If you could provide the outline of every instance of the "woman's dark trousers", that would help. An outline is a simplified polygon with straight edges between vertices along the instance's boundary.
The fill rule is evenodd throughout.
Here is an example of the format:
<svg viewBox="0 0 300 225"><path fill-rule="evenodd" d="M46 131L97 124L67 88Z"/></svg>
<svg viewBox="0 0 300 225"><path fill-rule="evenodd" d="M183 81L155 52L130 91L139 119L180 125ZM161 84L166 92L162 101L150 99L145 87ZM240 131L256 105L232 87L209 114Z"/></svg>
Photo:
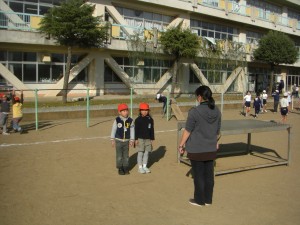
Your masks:
<svg viewBox="0 0 300 225"><path fill-rule="evenodd" d="M191 160L192 170L193 170L194 188L194 198L195 202L201 205L210 204L212 204L212 200L214 183L214 162L213 160L205 161L197 161Z"/></svg>

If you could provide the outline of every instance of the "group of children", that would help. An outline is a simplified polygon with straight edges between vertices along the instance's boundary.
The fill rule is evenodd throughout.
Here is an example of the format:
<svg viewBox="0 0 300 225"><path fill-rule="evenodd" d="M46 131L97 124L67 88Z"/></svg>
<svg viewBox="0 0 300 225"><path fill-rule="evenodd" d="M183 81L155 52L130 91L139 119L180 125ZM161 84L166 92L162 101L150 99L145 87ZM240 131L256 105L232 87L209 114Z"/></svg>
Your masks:
<svg viewBox="0 0 300 225"><path fill-rule="evenodd" d="M16 96L14 92L13 91L11 99L7 96L5 95L4 94L0 100L0 124L2 128L2 135L10 135L10 134L7 128L7 124L8 118L11 110L10 99L12 102L12 119L11 123L12 127L15 132L19 132L21 134L23 131L19 124L23 117L23 91L21 91L21 95L20 97Z"/></svg>
<svg viewBox="0 0 300 225"><path fill-rule="evenodd" d="M254 113L255 111L254 117L257 118L259 113L267 112L266 108L268 95L267 94L265 90L263 90L262 94L257 94L255 98L254 99L253 103ZM250 91L248 91L246 95L244 97L244 104L246 108L246 111L245 116L249 116L250 115L251 103L251 99L252 97Z"/></svg>
<svg viewBox="0 0 300 225"><path fill-rule="evenodd" d="M142 174L149 173L151 172L147 166L148 162L149 154L152 150L152 143L154 140L154 122L153 118L149 115L149 104L145 103L140 103L139 108L139 115L134 121L129 115L128 105L123 103L118 105L118 109L119 115L114 121L112 128L111 135L111 139L112 147L115 147L116 151L116 166L118 170L119 175L129 175L129 147L136 147L138 152L137 156L138 172Z"/></svg>
<svg viewBox="0 0 300 225"><path fill-rule="evenodd" d="M278 105L280 104L280 111L282 118L282 122L285 123L287 119L287 115L289 111L289 106L291 103L291 96L289 92L284 93L282 98L280 99L279 91L277 89L272 95L274 98L274 112L277 112ZM254 118L257 118L259 113L263 113L268 111L266 109L268 96L265 89L263 90L262 94L257 93L256 97L254 98L253 105L254 110L255 114L254 113ZM249 116L250 112L251 104L251 94L249 90L246 95L244 97L244 103L246 110L245 116Z"/></svg>

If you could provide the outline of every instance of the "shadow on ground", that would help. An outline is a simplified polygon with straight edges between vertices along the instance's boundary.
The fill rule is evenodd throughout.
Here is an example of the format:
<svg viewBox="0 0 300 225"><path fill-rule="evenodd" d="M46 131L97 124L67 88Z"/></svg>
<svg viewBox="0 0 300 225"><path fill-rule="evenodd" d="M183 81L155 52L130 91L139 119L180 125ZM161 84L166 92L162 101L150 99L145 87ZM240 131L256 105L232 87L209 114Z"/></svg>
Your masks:
<svg viewBox="0 0 300 225"><path fill-rule="evenodd" d="M159 162L159 160L163 158L165 156L166 150L166 146L160 146L155 150L151 152L149 156L148 167L151 168L151 166L155 163ZM130 156L129 161L129 170L132 170L137 164L137 152Z"/></svg>

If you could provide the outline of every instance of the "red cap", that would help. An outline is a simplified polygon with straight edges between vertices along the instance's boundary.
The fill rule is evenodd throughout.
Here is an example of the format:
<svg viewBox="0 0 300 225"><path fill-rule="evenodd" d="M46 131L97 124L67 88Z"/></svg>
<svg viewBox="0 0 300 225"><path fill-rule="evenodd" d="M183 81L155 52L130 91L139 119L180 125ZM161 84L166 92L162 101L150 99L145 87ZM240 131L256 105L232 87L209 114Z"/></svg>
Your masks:
<svg viewBox="0 0 300 225"><path fill-rule="evenodd" d="M15 101L20 101L20 98L16 96L14 98Z"/></svg>
<svg viewBox="0 0 300 225"><path fill-rule="evenodd" d="M149 105L146 103L140 103L139 109L142 110L149 110Z"/></svg>
<svg viewBox="0 0 300 225"><path fill-rule="evenodd" d="M118 110L119 112L123 110L127 110L126 109L128 110L128 108L127 104L123 103L118 105Z"/></svg>

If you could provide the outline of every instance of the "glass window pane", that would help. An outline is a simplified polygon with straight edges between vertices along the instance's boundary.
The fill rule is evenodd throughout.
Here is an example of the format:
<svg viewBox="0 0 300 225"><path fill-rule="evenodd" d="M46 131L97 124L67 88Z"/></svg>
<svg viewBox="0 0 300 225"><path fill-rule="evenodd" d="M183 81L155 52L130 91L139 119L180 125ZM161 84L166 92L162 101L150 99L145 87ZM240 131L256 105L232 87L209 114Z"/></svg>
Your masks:
<svg viewBox="0 0 300 225"><path fill-rule="evenodd" d="M215 77L215 83L221 83L221 74L223 73L219 72L216 72Z"/></svg>
<svg viewBox="0 0 300 225"><path fill-rule="evenodd" d="M130 77L134 77L134 69L131 67L125 67L124 70L126 74Z"/></svg>
<svg viewBox="0 0 300 225"><path fill-rule="evenodd" d="M21 3L11 2L10 1L9 6L12 10L12 11L16 12L20 12L23 13L23 4Z"/></svg>
<svg viewBox="0 0 300 225"><path fill-rule="evenodd" d="M51 61L54 62L59 62L63 63L64 61L64 55L62 54L57 54L53 53L51 56Z"/></svg>
<svg viewBox="0 0 300 225"><path fill-rule="evenodd" d="M63 79L63 76L64 66L62 65L52 65L52 82L56 82L60 80L62 77Z"/></svg>
<svg viewBox="0 0 300 225"><path fill-rule="evenodd" d="M23 55L23 61L27 61L28 63L28 61L32 62L36 62L37 56L36 58L36 53L34 52L24 52Z"/></svg>
<svg viewBox="0 0 300 225"><path fill-rule="evenodd" d="M152 20L153 18L153 14L149 12L144 12L144 18L147 20Z"/></svg>
<svg viewBox="0 0 300 225"><path fill-rule="evenodd" d="M61 4L61 0L52 0L54 6L55 5L60 5Z"/></svg>
<svg viewBox="0 0 300 225"><path fill-rule="evenodd" d="M205 22L202 22L202 28L207 29L209 28L209 24Z"/></svg>
<svg viewBox="0 0 300 225"><path fill-rule="evenodd" d="M24 7L25 8L24 12L29 14L33 14L37 15L38 13L37 9L37 5L29 4L25 4Z"/></svg>
<svg viewBox="0 0 300 225"><path fill-rule="evenodd" d="M227 39L227 34L222 33L221 35L221 39L225 39L223 40Z"/></svg>
<svg viewBox="0 0 300 225"><path fill-rule="evenodd" d="M123 65L123 58L121 57L113 57L113 58L117 63L119 65Z"/></svg>
<svg viewBox="0 0 300 225"><path fill-rule="evenodd" d="M171 22L173 18L171 16L167 16L163 15L163 22L170 23Z"/></svg>
<svg viewBox="0 0 300 225"><path fill-rule="evenodd" d="M222 31L222 26L218 25L216 25L215 28L216 31Z"/></svg>
<svg viewBox="0 0 300 225"><path fill-rule="evenodd" d="M22 52L9 52L9 56L8 54L9 58L9 60L12 61L22 61Z"/></svg>
<svg viewBox="0 0 300 225"><path fill-rule="evenodd" d="M35 82L37 81L36 76L36 65L32 64L25 64L23 65L24 75L24 82Z"/></svg>
<svg viewBox="0 0 300 225"><path fill-rule="evenodd" d="M124 57L124 65L132 65L130 63L130 59L128 57Z"/></svg>
<svg viewBox="0 0 300 225"><path fill-rule="evenodd" d="M15 75L20 81L24 81L22 79L22 64L16 64L12 63L14 64L9 64L8 67L9 71Z"/></svg>
<svg viewBox="0 0 300 225"><path fill-rule="evenodd" d="M7 61L7 51L0 51L0 61Z"/></svg>
<svg viewBox="0 0 300 225"><path fill-rule="evenodd" d="M152 69L152 78L151 82L154 83L155 83L160 80L160 69Z"/></svg>
<svg viewBox="0 0 300 225"><path fill-rule="evenodd" d="M78 77L76 77L78 82L87 82L88 80L87 72L87 68L83 69L77 76Z"/></svg>
<svg viewBox="0 0 300 225"><path fill-rule="evenodd" d="M122 80L118 77L120 76L117 76L113 71L113 81L114 83L119 82L117 83L122 83Z"/></svg>
<svg viewBox="0 0 300 225"><path fill-rule="evenodd" d="M160 21L162 21L162 16L163 15L154 13L153 16L153 20Z"/></svg>
<svg viewBox="0 0 300 225"><path fill-rule="evenodd" d="M215 33L215 38L217 39L221 39L221 34L219 33Z"/></svg>
<svg viewBox="0 0 300 225"><path fill-rule="evenodd" d="M208 37L210 37L214 38L214 32L210 31L208 33Z"/></svg>
<svg viewBox="0 0 300 225"><path fill-rule="evenodd" d="M110 67L105 63L104 72L104 81L107 82L112 82L112 71Z"/></svg>
<svg viewBox="0 0 300 225"><path fill-rule="evenodd" d="M39 11L39 15L43 15L47 13L50 8L51 7L43 6L40 5Z"/></svg>
<svg viewBox="0 0 300 225"><path fill-rule="evenodd" d="M151 80L151 68L144 68L144 80L143 78L144 83L150 82Z"/></svg>
<svg viewBox="0 0 300 225"><path fill-rule="evenodd" d="M213 71L208 71L208 78L207 78L209 83L214 83L214 75Z"/></svg>
<svg viewBox="0 0 300 225"><path fill-rule="evenodd" d="M50 75L50 65L48 64L39 64L38 67L38 81L43 83L47 83L51 82Z"/></svg>

